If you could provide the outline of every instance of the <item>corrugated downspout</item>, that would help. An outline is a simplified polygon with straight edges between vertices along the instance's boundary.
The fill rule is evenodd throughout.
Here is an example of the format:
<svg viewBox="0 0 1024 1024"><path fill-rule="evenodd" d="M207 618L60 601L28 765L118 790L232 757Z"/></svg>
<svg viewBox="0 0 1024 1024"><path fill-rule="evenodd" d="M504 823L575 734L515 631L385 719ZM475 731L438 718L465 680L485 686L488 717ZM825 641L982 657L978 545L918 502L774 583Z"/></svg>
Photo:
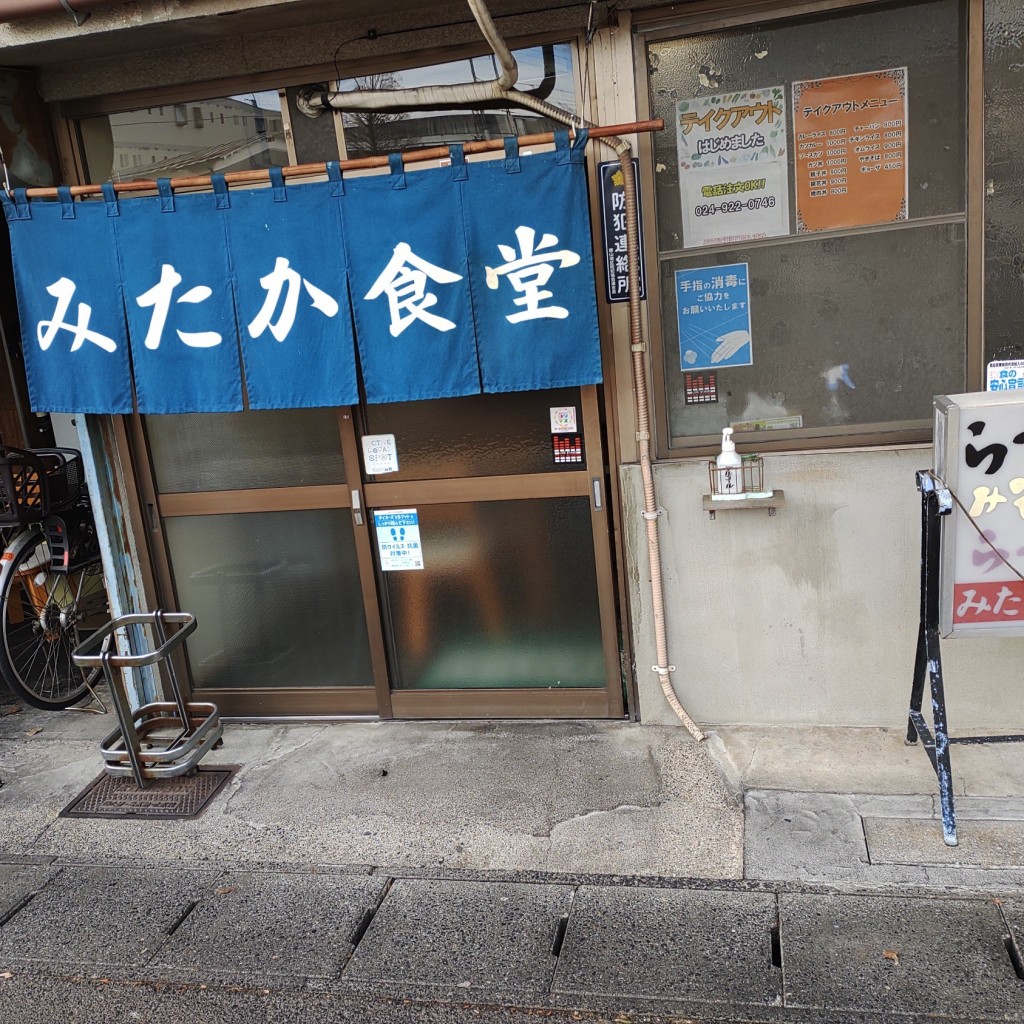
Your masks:
<svg viewBox="0 0 1024 1024"><path fill-rule="evenodd" d="M653 666L668 704L697 742L705 740L704 734L683 707L675 693L671 677L674 667L669 664L658 520L660 515L656 498L650 449L651 434L639 288L640 259L637 193L630 144L617 136L598 140L611 147L620 159L624 182L629 263L629 319L637 434L637 453L643 482L645 519L658 664ZM318 89L308 90L299 96L299 107L314 116L329 107L344 110L427 109L450 106L470 107L496 102L526 108L559 123L574 127L592 126L588 122L556 106L513 87L518 75L517 64L497 31L484 0L466 0L486 40L490 44L502 69L500 76L492 81L408 89L331 92Z"/></svg>
<svg viewBox="0 0 1024 1024"><path fill-rule="evenodd" d="M118 4L124 4L128 0L0 0L0 24L25 18L63 13L71 17L78 26L82 25L93 9Z"/></svg>

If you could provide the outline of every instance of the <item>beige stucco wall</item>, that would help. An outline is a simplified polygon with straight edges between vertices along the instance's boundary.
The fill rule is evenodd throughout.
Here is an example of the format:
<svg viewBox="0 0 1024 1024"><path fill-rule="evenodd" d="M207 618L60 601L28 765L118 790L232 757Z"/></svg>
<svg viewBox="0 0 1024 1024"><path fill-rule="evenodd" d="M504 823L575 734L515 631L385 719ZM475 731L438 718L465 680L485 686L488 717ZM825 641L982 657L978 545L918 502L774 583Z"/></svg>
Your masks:
<svg viewBox="0 0 1024 1024"><path fill-rule="evenodd" d="M659 503L670 655L676 688L688 711L703 724L778 723L900 727L905 723L918 629L920 508L913 471L931 466L931 448L776 456L765 459L767 484L784 490L786 506L773 517L762 511L722 512L712 522L700 505L708 484L705 460L664 463L654 467ZM1021 731L1024 727L1024 703L1020 696L1023 639L945 641L942 648L951 730L956 733L974 730ZM678 722L667 706L654 673L655 653L639 467L630 464L620 469L628 550L627 573L642 720L653 724Z"/></svg>

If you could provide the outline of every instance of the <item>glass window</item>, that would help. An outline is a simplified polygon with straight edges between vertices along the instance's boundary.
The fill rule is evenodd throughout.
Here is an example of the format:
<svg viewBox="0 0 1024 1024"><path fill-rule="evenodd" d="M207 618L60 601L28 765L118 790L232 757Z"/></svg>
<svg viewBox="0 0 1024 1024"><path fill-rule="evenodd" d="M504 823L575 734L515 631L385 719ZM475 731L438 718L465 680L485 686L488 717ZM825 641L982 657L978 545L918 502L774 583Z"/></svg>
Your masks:
<svg viewBox="0 0 1024 1024"><path fill-rule="evenodd" d="M647 68L652 116L664 118L667 129L653 136L653 173L657 226L664 395L670 449L710 446L721 428L733 425L740 440L806 438L929 426L932 395L964 390L966 365L965 96L962 0L935 0L755 24L719 32L647 41ZM773 89L785 126L760 116ZM889 177L872 172L882 161Z"/></svg>
<svg viewBox="0 0 1024 1024"><path fill-rule="evenodd" d="M585 496L558 498L428 505L419 507L425 569L420 571L381 573L381 586L386 595L393 647L392 679L396 687L406 689L468 689L601 687L605 681L590 502ZM538 537L558 538L557 544L537 544Z"/></svg>
<svg viewBox="0 0 1024 1024"><path fill-rule="evenodd" d="M985 317L986 361L1021 358L1024 354L1020 325L1024 299L1024 172L1024 136L1018 128L1017 120L1024 101L1024 9L1019 0L985 0L985 61L986 127L985 150L986 205L985 248L986 264Z"/></svg>
<svg viewBox="0 0 1024 1024"><path fill-rule="evenodd" d="M164 519L164 528L174 569L178 606L194 613L200 625L186 645L194 682L200 688L275 688L356 686L372 684L368 638L350 512L337 509L263 513L244 513Z"/></svg>
<svg viewBox="0 0 1024 1024"><path fill-rule="evenodd" d="M400 471L375 478L386 481L432 479L573 471L581 468L578 464L555 464L552 457L551 409L573 407L580 427L583 422L579 388L571 388L473 396L418 402L367 405L364 410L368 434L395 434Z"/></svg>
<svg viewBox="0 0 1024 1024"><path fill-rule="evenodd" d="M90 181L125 181L140 177L176 177L265 168L289 163L282 125L280 97L277 91L262 91L164 107L147 108L82 118L78 123Z"/></svg>
<svg viewBox="0 0 1024 1024"><path fill-rule="evenodd" d="M429 146L547 132L560 126L537 114L519 109L502 108L490 110L445 110L398 112L344 112L342 116L348 158L353 158ZM571 47L567 42L520 49L513 52L520 69L517 87L568 111L575 112L577 107ZM491 80L501 73L493 54L445 63L353 78L338 82L338 91L358 91L411 88Z"/></svg>
<svg viewBox="0 0 1024 1024"><path fill-rule="evenodd" d="M160 494L333 484L344 483L344 469L337 410L319 408L146 416L146 427L155 477Z"/></svg>

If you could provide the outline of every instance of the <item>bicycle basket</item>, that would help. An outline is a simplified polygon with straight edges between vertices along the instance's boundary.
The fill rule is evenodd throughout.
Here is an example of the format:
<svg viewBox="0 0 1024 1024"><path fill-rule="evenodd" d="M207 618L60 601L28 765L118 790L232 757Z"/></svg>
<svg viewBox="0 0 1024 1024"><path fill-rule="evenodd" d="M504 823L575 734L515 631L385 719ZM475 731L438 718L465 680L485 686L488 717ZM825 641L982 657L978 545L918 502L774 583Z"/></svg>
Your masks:
<svg viewBox="0 0 1024 1024"><path fill-rule="evenodd" d="M56 465L51 464L47 466L47 479L49 504L46 512L62 509L75 504L82 495L84 476L81 457L76 453L72 455L70 450L65 450L63 463Z"/></svg>
<svg viewBox="0 0 1024 1024"><path fill-rule="evenodd" d="M48 512L48 478L43 461L31 452L0 445L0 527L21 526L41 520Z"/></svg>

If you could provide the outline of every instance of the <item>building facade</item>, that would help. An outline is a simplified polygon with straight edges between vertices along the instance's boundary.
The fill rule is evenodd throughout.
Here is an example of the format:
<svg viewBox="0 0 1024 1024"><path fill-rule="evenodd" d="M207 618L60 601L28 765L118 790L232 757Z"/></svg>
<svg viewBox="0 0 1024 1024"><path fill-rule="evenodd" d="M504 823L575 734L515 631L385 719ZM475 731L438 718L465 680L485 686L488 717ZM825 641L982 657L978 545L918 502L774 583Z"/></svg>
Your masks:
<svg viewBox="0 0 1024 1024"><path fill-rule="evenodd" d="M510 0L490 7L520 66L519 88L601 126L663 118L663 131L627 135L638 161L645 280L644 356L672 683L699 723L900 726L905 720L917 632L920 505L913 472L931 466L932 396L984 389L987 364L1024 356L1024 144L1013 115L1024 103L1024 16L1015 0L619 3L532 5ZM611 242L602 236L601 164L616 157L592 140L588 162L604 371L603 386L332 409L79 418L104 500L115 607L180 606L200 617L187 665L193 691L239 716L590 717L676 723L659 680L628 318ZM514 108L307 112L311 92L410 88L494 79L499 67L464 6L399 3L372 6L302 2L199 1L102 5L79 27L63 12L0 24L6 64L30 67L53 124L60 180L79 183L267 168L551 130L550 120ZM1021 640L948 642L947 683L955 728L1008 731L1024 726L1013 684ZM723 428L733 427L740 451L763 456L764 488L783 493L773 507L707 506L709 467ZM374 511L415 508L426 563L420 572L386 572L373 528ZM362 440L394 434L399 470L370 474Z"/></svg>

